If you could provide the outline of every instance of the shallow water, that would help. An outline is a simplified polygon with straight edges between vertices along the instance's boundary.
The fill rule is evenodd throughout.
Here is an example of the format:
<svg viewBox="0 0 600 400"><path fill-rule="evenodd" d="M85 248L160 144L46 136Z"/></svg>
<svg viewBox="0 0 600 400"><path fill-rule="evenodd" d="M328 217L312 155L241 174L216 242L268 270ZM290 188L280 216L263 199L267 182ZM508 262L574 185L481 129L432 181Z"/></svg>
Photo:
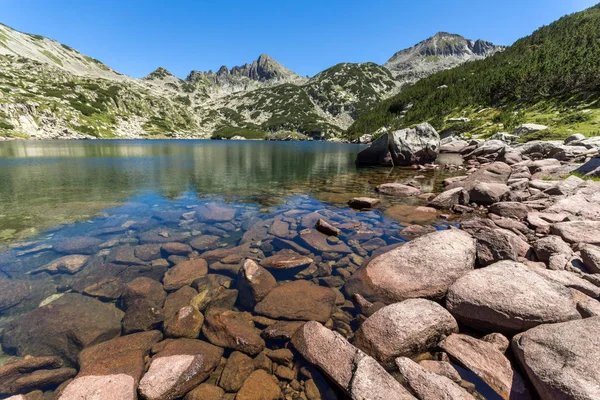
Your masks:
<svg viewBox="0 0 600 400"><path fill-rule="evenodd" d="M107 281L124 285L137 276L147 276L160 281L166 269L190 257L202 256L207 250L236 248L235 256L259 259L292 251L305 252L314 261L310 266L274 275L279 280L308 279L319 285L342 289L346 278L378 249L407 241L398 231L408 224L415 223L446 229L449 223L437 213L414 213L413 207L426 204L420 199L396 199L376 194L373 188L380 183L412 181L426 192L440 191L443 178L454 174L443 170L424 171L394 168L357 168L353 160L362 147L357 145L305 142L248 142L183 140L179 141L115 141L17 142L0 143L0 246L0 286L13 288L11 295L0 299L0 329L26 312L67 292L95 296L90 287ZM206 237L212 238L206 246L193 245L194 254L170 255L160 251L154 256L141 261L136 254L137 246L177 242L192 244ZM342 226L339 242L330 238L317 246L302 238L303 230L312 228L319 217ZM350 338L358 324L352 302L338 301L331 328ZM87 261L76 273L39 271L58 258L72 253L90 256ZM225 287L234 288L238 261L229 264L212 258L209 262L209 274L224 277ZM347 207L348 200L358 195L382 198L382 205L374 211L358 212ZM115 302L116 298L95 294L104 302ZM350 252L334 250L340 244ZM159 259L168 266L156 267ZM278 346L268 341L267 346Z"/></svg>

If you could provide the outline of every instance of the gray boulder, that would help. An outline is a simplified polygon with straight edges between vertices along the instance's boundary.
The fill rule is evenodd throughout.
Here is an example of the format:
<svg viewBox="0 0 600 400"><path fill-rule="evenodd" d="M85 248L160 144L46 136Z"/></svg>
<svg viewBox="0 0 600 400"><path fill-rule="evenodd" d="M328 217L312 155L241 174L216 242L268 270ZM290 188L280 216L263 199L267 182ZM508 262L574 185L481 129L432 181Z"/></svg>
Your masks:
<svg viewBox="0 0 600 400"><path fill-rule="evenodd" d="M369 301L390 304L412 298L419 298L442 299L449 286L460 277L474 268L476 248L475 241L468 233L454 229L444 231L439 231L422 236L410 242L378 256L372 259L351 276L347 281L345 287L346 291L349 295L360 294Z"/></svg>
<svg viewBox="0 0 600 400"><path fill-rule="evenodd" d="M458 326L454 317L439 304L425 299L411 299L387 306L377 311L362 324L355 336L354 344L386 366L393 364L395 358L400 356L409 357L422 353L437 345L442 338L452 333L458 332Z"/></svg>
<svg viewBox="0 0 600 400"><path fill-rule="evenodd" d="M518 333L540 324L562 322L582 318L578 312L571 290L563 285L547 279L520 263L508 261L502 261L488 267L472 271L455 282L448 291L446 307L455 318L466 325L485 332Z"/></svg>
<svg viewBox="0 0 600 400"><path fill-rule="evenodd" d="M513 135L519 137L532 133L540 131L547 130L548 128L549 127L543 125L537 124L524 124L515 128Z"/></svg>
<svg viewBox="0 0 600 400"><path fill-rule="evenodd" d="M600 337L596 334L600 329L600 317L586 319L555 324L543 325L536 327L514 337L512 347L517 359L533 383L542 400L571 399L591 400L600 398L600 345Z"/></svg>
<svg viewBox="0 0 600 400"><path fill-rule="evenodd" d="M424 123L413 128L396 131L390 134L390 151L395 165L404 166L418 164L423 164L435 161L439 152L440 146L440 137L434 128L429 123Z"/></svg>

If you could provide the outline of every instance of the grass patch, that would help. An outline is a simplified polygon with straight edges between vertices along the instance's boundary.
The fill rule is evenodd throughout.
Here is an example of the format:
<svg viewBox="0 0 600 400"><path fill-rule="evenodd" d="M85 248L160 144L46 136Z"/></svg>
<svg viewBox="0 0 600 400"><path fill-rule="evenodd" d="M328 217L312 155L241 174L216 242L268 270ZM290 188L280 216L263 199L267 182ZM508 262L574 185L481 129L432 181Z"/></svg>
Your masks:
<svg viewBox="0 0 600 400"><path fill-rule="evenodd" d="M40 51L48 58L58 65L63 66L63 61L51 53L45 50Z"/></svg>

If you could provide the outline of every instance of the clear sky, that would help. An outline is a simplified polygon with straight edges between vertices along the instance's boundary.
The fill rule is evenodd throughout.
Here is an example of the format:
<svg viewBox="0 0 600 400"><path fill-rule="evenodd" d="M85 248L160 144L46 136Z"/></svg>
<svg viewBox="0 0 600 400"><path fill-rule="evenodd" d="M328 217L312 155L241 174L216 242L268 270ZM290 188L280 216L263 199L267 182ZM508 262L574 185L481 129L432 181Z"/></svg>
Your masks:
<svg viewBox="0 0 600 400"><path fill-rule="evenodd" d="M302 75L311 75L340 62L385 62L398 50L409 47L439 31L456 33L472 39L481 39L507 45L564 15L590 7L600 0L296 0L60 0L0 0L0 22L24 32L39 34L55 39L103 62L120 72L136 77L143 77L161 65L180 77L185 77L192 70L216 70L223 65L230 67L254 60L262 53L267 53L287 67Z"/></svg>

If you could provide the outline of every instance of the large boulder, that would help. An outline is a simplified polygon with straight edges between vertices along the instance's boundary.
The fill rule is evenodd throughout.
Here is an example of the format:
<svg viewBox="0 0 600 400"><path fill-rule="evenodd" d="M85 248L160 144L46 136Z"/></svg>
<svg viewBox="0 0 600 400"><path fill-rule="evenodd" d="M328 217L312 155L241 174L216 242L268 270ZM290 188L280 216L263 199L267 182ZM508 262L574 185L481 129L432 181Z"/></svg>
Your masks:
<svg viewBox="0 0 600 400"><path fill-rule="evenodd" d="M527 123L516 127L513 132L513 135L520 137L528 134L545 130L549 129L548 128L547 126L538 124Z"/></svg>
<svg viewBox="0 0 600 400"><path fill-rule="evenodd" d="M417 355L435 347L442 338L452 333L458 332L458 325L450 313L437 303L423 299L411 299L384 307L376 312L365 321L356 333L354 341L355 346L372 356L384 365L392 365L395 358L400 356L409 357Z"/></svg>
<svg viewBox="0 0 600 400"><path fill-rule="evenodd" d="M523 331L540 324L560 322L581 318L570 290L564 286L547 279L520 263L508 261L502 261L488 267L472 271L456 281L448 291L446 306L453 316L466 325L482 331L515 333Z"/></svg>
<svg viewBox="0 0 600 400"><path fill-rule="evenodd" d="M311 321L298 330L292 339L292 345L307 361L321 370L353 399L392 400L415 399L399 382L392 377L373 359L352 345L339 334L328 329L317 322Z"/></svg>
<svg viewBox="0 0 600 400"><path fill-rule="evenodd" d="M120 335L123 312L110 304L103 303L93 298L75 294L66 294L51 303L23 315L10 323L3 333L2 342L4 349L11 350L22 356L30 355L37 356L58 356L64 359L68 364L75 365L78 353L84 348L112 339Z"/></svg>
<svg viewBox="0 0 600 400"><path fill-rule="evenodd" d="M434 128L429 123L423 123L413 128L409 128L396 131L390 134L390 149L394 165L403 166L418 164L423 164L435 161L439 152L440 146L440 137Z"/></svg>
<svg viewBox="0 0 600 400"><path fill-rule="evenodd" d="M393 161L391 156L389 143L390 141L388 134L384 133L367 148L361 151L357 156L356 163L360 165L372 165L393 166Z"/></svg>
<svg viewBox="0 0 600 400"><path fill-rule="evenodd" d="M421 237L374 258L356 272L347 280L345 289L350 296L359 294L371 302L379 301L388 304L402 301L411 298L421 298L439 299L443 298L449 286L453 284L457 279L474 268L476 249L475 241L468 233L454 229L439 231Z"/></svg>
<svg viewBox="0 0 600 400"><path fill-rule="evenodd" d="M144 399L151 400L172 400L181 397L205 380L219 364L223 353L223 349L199 340L185 339L177 339L165 343L162 349L153 357L148 370L140 382L139 387L139 392Z"/></svg>
<svg viewBox="0 0 600 400"><path fill-rule="evenodd" d="M590 400L600 398L600 345L600 339L597 334L600 329L600 317L586 319L555 324L542 325L515 336L512 343L512 347L517 359L533 383L538 393L543 400L566 399L580 399Z"/></svg>

